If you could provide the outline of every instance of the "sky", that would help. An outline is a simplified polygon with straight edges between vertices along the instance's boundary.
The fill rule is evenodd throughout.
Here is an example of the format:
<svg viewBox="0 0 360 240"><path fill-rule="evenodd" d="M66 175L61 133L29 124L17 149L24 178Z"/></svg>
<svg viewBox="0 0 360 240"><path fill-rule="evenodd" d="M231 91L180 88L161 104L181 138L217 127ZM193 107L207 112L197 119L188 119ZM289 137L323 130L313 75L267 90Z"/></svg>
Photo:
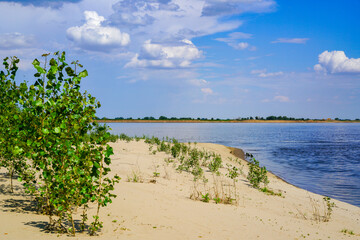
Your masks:
<svg viewBox="0 0 360 240"><path fill-rule="evenodd" d="M264 117L272 115L302 118L332 118L353 119L360 118L360 0L329 0L325 1L295 0L96 0L44 0L26 1L20 0L6 1L0 0L0 57L17 56L21 61L17 81L33 82L35 71L31 63L37 57L40 61L42 53L51 53L65 50L68 61L78 60L88 70L89 76L83 80L82 89L88 91L100 101L102 106L97 112L97 117L126 117L141 118L147 116L218 118Z"/></svg>

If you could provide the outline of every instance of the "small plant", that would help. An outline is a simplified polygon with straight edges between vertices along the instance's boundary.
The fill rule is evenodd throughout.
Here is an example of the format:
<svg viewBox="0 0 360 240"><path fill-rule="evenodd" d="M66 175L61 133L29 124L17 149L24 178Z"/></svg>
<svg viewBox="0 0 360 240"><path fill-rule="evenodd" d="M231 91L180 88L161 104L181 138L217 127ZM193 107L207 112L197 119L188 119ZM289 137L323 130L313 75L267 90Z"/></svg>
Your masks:
<svg viewBox="0 0 360 240"><path fill-rule="evenodd" d="M160 173L158 172L153 172L153 177L159 177L160 175Z"/></svg>
<svg viewBox="0 0 360 240"><path fill-rule="evenodd" d="M174 162L174 159L173 159L169 157L170 158L165 158L164 161L168 166L169 164Z"/></svg>
<svg viewBox="0 0 360 240"><path fill-rule="evenodd" d="M206 195L202 195L202 201L208 203L210 199L209 194L209 193L204 194Z"/></svg>
<svg viewBox="0 0 360 240"><path fill-rule="evenodd" d="M225 205L226 204L231 204L229 205L233 204L233 201L237 199L230 198L232 197L230 196L226 196L223 201Z"/></svg>
<svg viewBox="0 0 360 240"><path fill-rule="evenodd" d="M128 177L127 181L129 182L142 183L143 181L143 179L141 175L139 170L135 171L133 169L132 174L132 176L128 176Z"/></svg>
<svg viewBox="0 0 360 240"><path fill-rule="evenodd" d="M323 198L323 209L324 211L322 216L321 211L321 206L319 202L314 199L310 197L310 202L312 209L313 220L320 222L327 222L330 220L333 209L336 205L332 202L331 201L330 202L331 198L326 196L324 197Z"/></svg>
<svg viewBox="0 0 360 240"><path fill-rule="evenodd" d="M221 200L218 196L217 198L213 198L213 199L215 202L217 204L221 203Z"/></svg>
<svg viewBox="0 0 360 240"><path fill-rule="evenodd" d="M237 177L238 177L240 172L239 169L234 166L230 165L232 164L227 164L227 168L228 172L226 175L228 177L233 180L233 185L235 194L235 198L237 198L237 192L236 187Z"/></svg>
<svg viewBox="0 0 360 240"><path fill-rule="evenodd" d="M356 234L351 230L347 229L342 229L341 232L345 234L354 235Z"/></svg>
<svg viewBox="0 0 360 240"><path fill-rule="evenodd" d="M326 196L323 199L326 205L324 212L324 218L323 216L324 222L328 222L330 220L333 209L334 206L335 208L335 204L334 202L330 202L331 198Z"/></svg>
<svg viewBox="0 0 360 240"><path fill-rule="evenodd" d="M261 183L266 186L269 182L267 176L267 171L265 166L261 167L259 165L259 160L258 162L255 158L251 158L253 159L250 159L248 164L249 168L249 170L247 178L252 186L255 188L259 189Z"/></svg>
<svg viewBox="0 0 360 240"><path fill-rule="evenodd" d="M222 160L220 156L221 155L216 155L210 163L208 167L210 171L217 174L218 175L220 175L219 170L222 166Z"/></svg>
<svg viewBox="0 0 360 240"><path fill-rule="evenodd" d="M96 234L103 226L103 222L99 221L99 216L93 216L94 220L89 227L89 232L91 236L97 235Z"/></svg>

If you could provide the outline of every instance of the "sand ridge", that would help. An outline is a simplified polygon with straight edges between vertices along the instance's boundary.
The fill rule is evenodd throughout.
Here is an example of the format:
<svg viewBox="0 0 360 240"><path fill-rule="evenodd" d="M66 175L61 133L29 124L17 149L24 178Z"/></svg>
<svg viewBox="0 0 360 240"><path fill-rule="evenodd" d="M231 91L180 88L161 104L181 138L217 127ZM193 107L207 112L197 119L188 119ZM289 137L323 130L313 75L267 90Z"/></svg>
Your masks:
<svg viewBox="0 0 360 240"><path fill-rule="evenodd" d="M283 197L275 196L270 196L251 187L246 178L247 166L245 160L240 160L244 174L236 184L236 190L238 197L238 204L217 204L212 200L208 203L189 199L194 191L193 177L187 172L180 173L174 169L172 162L166 163L163 159L169 159L169 155L162 152L152 153L150 145L141 140L132 142L119 141L110 145L115 149L112 158L112 174L118 174L122 179L115 187L114 193L118 195L110 205L101 210L101 219L104 223L104 227L98 236L92 237L85 234L78 234L74 237L43 232L49 217L37 214L31 207L31 199L23 193L22 186L16 182L15 196L7 192L9 183L9 179L5 177L5 172L1 169L0 182L0 239L137 239L316 239L360 239L360 208L337 200L330 200L336 204L334 208L329 222L319 222L313 219L314 205L318 208L321 215L324 207L322 196L314 194L293 186L269 173L270 188L277 192L281 192ZM224 176L226 170L221 168L222 176L214 178L209 171L204 173L210 181L205 184L200 182L196 188L203 193L212 191L216 185L222 185L225 191L231 191L232 182ZM232 150L222 145L206 143L197 143L197 148L221 154L223 161L234 164L235 157L231 154ZM340 231L345 229L354 232L354 236ZM134 177L138 178L138 182L133 181Z"/></svg>

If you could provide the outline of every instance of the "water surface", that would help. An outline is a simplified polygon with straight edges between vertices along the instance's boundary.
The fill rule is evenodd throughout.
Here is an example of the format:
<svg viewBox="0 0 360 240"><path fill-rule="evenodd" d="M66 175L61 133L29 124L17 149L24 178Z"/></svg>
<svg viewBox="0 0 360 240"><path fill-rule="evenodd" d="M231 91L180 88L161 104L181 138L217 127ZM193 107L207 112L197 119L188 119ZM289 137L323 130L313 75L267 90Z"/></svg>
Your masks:
<svg viewBox="0 0 360 240"><path fill-rule="evenodd" d="M166 137L175 138L183 142L205 142L222 144L228 146L241 148L246 152L252 153L261 164L274 173L290 183L309 191L328 196L356 205L360 207L360 124L356 123L110 123L111 132L117 134L124 133L130 136L155 136L161 138Z"/></svg>

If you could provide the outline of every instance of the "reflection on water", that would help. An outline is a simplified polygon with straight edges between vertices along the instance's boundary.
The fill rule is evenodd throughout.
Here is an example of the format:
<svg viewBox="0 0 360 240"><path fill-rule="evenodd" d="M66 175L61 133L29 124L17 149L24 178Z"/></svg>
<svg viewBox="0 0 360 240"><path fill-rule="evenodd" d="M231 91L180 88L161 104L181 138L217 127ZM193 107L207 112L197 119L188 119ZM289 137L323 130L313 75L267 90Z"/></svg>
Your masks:
<svg viewBox="0 0 360 240"><path fill-rule="evenodd" d="M111 123L112 132L117 134L124 133L130 136L151 136L175 138L183 142L206 142L222 144L228 146L241 148L251 153L264 165L270 170L290 183L313 192L325 195L360 206L360 124L354 123L278 123L150 123Z"/></svg>

